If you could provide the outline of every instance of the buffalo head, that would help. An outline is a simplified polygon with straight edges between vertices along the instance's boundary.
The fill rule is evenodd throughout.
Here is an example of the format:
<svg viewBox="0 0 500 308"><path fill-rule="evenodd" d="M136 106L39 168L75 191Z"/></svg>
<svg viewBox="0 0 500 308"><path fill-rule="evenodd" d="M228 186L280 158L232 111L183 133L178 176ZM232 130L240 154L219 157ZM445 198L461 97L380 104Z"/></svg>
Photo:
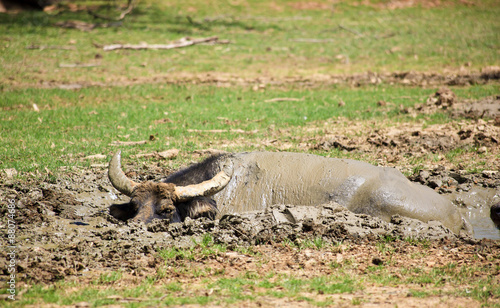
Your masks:
<svg viewBox="0 0 500 308"><path fill-rule="evenodd" d="M109 166L108 175L112 184L117 190L131 198L128 204L115 204L110 207L110 214L116 218L123 220L141 221L147 223L155 218L162 219L167 219L173 222L178 222L182 221L187 217L195 218L204 216L214 219L217 212L217 208L215 202L208 197L220 191L227 185L231 178L232 172L226 168L222 170L212 178L197 184L183 186L179 186L172 183L158 183L149 181L142 183L138 183L128 178L121 169L121 153L119 150L111 160Z"/></svg>

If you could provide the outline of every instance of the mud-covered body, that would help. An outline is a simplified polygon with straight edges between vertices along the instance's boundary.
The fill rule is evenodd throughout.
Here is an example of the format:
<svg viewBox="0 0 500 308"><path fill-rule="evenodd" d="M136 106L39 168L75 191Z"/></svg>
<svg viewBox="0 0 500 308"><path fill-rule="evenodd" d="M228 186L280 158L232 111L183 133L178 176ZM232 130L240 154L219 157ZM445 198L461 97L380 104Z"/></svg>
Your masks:
<svg viewBox="0 0 500 308"><path fill-rule="evenodd" d="M194 184L207 183L225 170L227 180L216 192L173 203L177 210L171 221L183 220L186 216L203 216L212 217L228 213L243 212L263 209L272 204L318 205L334 201L344 206L353 212L367 214L389 221L394 214L417 219L426 222L433 220L439 221L456 233L463 231L470 232L471 228L454 205L447 199L426 186L411 182L394 168L379 167L363 162L346 159L328 158L309 154L262 152L225 154L208 158L204 161L169 175L164 182L173 184L177 187L186 187Z"/></svg>
<svg viewBox="0 0 500 308"><path fill-rule="evenodd" d="M466 228L466 223L457 209L450 201L427 187L411 182L394 168L380 167L354 160L329 158L308 154L261 152L252 152L218 156L170 175L165 181L179 185L188 185L207 180L219 172L223 166L232 166L232 178L226 186L212 197L216 202L220 214L258 210L274 204L315 205L335 201L354 212L376 216L388 221L396 214L417 219L426 222L432 220L439 220L446 226L456 232Z"/></svg>

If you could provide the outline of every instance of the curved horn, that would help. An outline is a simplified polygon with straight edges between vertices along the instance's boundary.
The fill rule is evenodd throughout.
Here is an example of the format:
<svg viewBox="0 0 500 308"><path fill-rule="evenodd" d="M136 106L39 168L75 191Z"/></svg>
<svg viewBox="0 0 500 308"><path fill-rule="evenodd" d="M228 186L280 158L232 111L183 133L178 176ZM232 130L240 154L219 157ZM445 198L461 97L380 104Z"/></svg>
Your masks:
<svg viewBox="0 0 500 308"><path fill-rule="evenodd" d="M180 202L187 201L196 197L205 196L209 196L214 194L222 190L229 182L231 180L232 172L227 172L222 170L211 179L198 184L189 185L187 186L176 186L174 192Z"/></svg>
<svg viewBox="0 0 500 308"><path fill-rule="evenodd" d="M121 151L117 151L111 160L109 164L108 172L108 176L113 186L119 191L127 196L131 196L134 187L139 184L129 179L121 169Z"/></svg>

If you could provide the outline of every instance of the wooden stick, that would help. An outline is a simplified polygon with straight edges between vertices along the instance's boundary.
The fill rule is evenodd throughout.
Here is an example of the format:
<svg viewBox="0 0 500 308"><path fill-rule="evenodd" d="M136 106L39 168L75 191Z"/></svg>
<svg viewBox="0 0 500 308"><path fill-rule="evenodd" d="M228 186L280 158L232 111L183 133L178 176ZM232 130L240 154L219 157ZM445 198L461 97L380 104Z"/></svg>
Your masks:
<svg viewBox="0 0 500 308"><path fill-rule="evenodd" d="M131 49L135 50L150 49L167 49L180 48L189 46L197 44L214 42L223 44L227 44L229 41L219 41L218 37L209 37L207 38L201 38L197 39L183 38L177 42L169 44L151 44L143 43L135 45L131 44L119 44L107 45L103 47L103 51L109 51L119 49Z"/></svg>
<svg viewBox="0 0 500 308"><path fill-rule="evenodd" d="M76 68L83 67L81 68L88 67L95 67L100 66L100 64L86 63L62 63L58 65L60 66L58 67L63 68Z"/></svg>
<svg viewBox="0 0 500 308"><path fill-rule="evenodd" d="M362 33L356 30L351 29L344 26L340 24L339 23L339 28L347 31L357 35L360 36L365 36Z"/></svg>
<svg viewBox="0 0 500 308"><path fill-rule="evenodd" d="M303 99L304 98L297 99L299 98L272 98L274 99L270 99L263 101L267 103L271 102L275 102L290 101L302 101Z"/></svg>
<svg viewBox="0 0 500 308"><path fill-rule="evenodd" d="M243 130L239 129L219 129L205 130L191 129L186 130L189 132L208 133L235 133L250 134L254 134L258 132L258 130L248 131Z"/></svg>

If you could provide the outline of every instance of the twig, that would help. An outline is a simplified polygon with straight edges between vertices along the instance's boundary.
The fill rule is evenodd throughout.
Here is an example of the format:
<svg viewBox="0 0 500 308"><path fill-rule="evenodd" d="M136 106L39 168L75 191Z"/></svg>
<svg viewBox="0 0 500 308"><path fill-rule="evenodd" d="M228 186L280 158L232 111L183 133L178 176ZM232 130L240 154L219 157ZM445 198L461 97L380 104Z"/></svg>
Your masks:
<svg viewBox="0 0 500 308"><path fill-rule="evenodd" d="M169 44L151 44L143 43L135 45L131 44L121 44L105 45L103 48L104 51L109 51L119 49L131 49L135 50L148 49L167 49L180 48L190 46L197 44L206 43L215 43L226 44L230 42L223 40L219 40L218 37L209 37L207 38L201 38L197 39L183 38L177 42Z"/></svg>
<svg viewBox="0 0 500 308"><path fill-rule="evenodd" d="M263 101L267 103L271 102L275 102L290 101L301 101L305 98L299 98L301 99L295 98L272 98L274 99L270 99Z"/></svg>
<svg viewBox="0 0 500 308"><path fill-rule="evenodd" d="M99 64L85 63L62 63L58 65L60 66L58 67L63 68L71 68L88 67L95 67L100 66Z"/></svg>
<svg viewBox="0 0 500 308"><path fill-rule="evenodd" d="M250 134L254 134L258 132L258 130L248 131L243 130L239 129L232 129L226 130L222 129L204 130L192 129L188 129L188 132L210 133L235 133Z"/></svg>
<svg viewBox="0 0 500 308"><path fill-rule="evenodd" d="M221 20L226 21L226 20L233 21L255 20L267 22L289 21L306 20L310 20L313 18L309 16L301 16L283 17L279 17L271 18L263 16L248 16L236 17L229 15L220 15L216 16L210 17L205 17L202 22L213 22Z"/></svg>
<svg viewBox="0 0 500 308"><path fill-rule="evenodd" d="M95 155L91 155L81 158L84 159L89 159L91 160L96 159L100 160L98 159L106 159L107 157L106 155L100 154L93 154Z"/></svg>
<svg viewBox="0 0 500 308"><path fill-rule="evenodd" d="M122 20L134 9L135 5L135 0L129 0L128 3L127 8L123 11L122 12L119 17L115 18L104 16L92 11L90 9L86 12L92 16L96 18L98 18L111 21L118 21Z"/></svg>
<svg viewBox="0 0 500 308"><path fill-rule="evenodd" d="M347 31L357 35L360 36L365 36L362 33L356 30L351 29L344 26L340 24L339 23L339 28Z"/></svg>

